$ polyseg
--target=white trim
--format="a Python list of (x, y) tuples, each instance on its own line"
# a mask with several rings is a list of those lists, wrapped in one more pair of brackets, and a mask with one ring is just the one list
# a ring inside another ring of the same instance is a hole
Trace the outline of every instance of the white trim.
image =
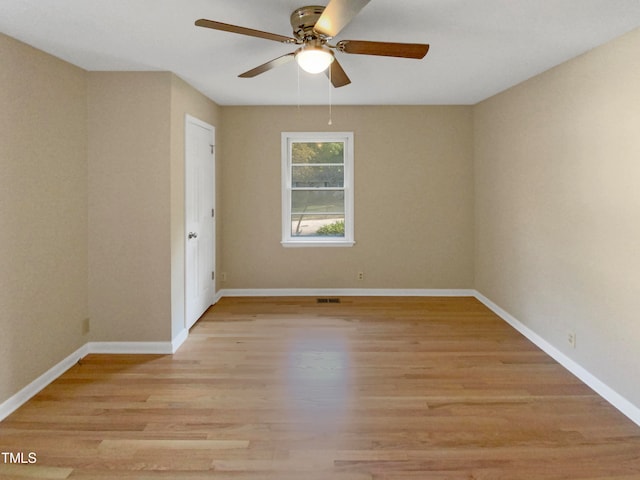
[(0, 421), (3, 420), (11, 414), (64, 373), (81, 359), (89, 353), (88, 343), (77, 350), (55, 365), (1, 404), (0, 405)]
[(177, 352), (177, 351), (180, 347), (187, 339), (189, 334), (189, 330), (185, 328), (172, 340), (171, 345), (171, 352), (172, 354)]
[(335, 289), (325, 288), (316, 289), (304, 288), (292, 288), (286, 289), (224, 289), (220, 291), (222, 297), (263, 297), (272, 296), (276, 297), (285, 296), (392, 296), (405, 297), (409, 296), (424, 297), (442, 296), (453, 297), (457, 296), (462, 297), (475, 295), (475, 290), (469, 289), (380, 289), (346, 288)]
[(95, 354), (173, 354), (173, 346), (172, 342), (90, 342), (88, 345), (88, 353)]
[(214, 301), (212, 305), (215, 305), (224, 295), (223, 296), (224, 289), (223, 291), (222, 289), (215, 292)]
[(281, 241), (281, 244), (285, 247), (289, 248), (306, 247), (351, 247), (355, 245), (355, 241), (351, 241), (339, 240), (332, 239), (324, 241), (312, 240), (308, 240), (297, 240)]
[[(354, 136), (353, 132), (281, 132), (281, 191), (282, 231), (281, 244), (285, 247), (351, 247), (355, 244), (354, 235), (354, 166), (355, 162)], [(344, 237), (296, 237), (291, 234), (292, 225), (291, 220), (292, 216), (291, 209), (292, 182), (291, 175), (291, 150), (293, 141), (298, 142), (340, 142), (344, 144), (344, 153), (343, 164), (344, 178), (342, 190), (344, 194), (344, 222), (345, 228)]]
[[(198, 118), (187, 113), (185, 115), (185, 122), (188, 121), (207, 130), (216, 128), (210, 124), (204, 121), (203, 121)], [(215, 136), (214, 139), (215, 141)]]
[(632, 403), (609, 386), (596, 377), (572, 359), (567, 356), (539, 335), (496, 304), (479, 292), (475, 291), (475, 297), (487, 307), (521, 333), (528, 339), (593, 390), (636, 424), (640, 426), (640, 408)]
[(63, 374), (85, 356), (89, 354), (172, 354), (187, 337), (188, 331), (184, 330), (173, 342), (89, 342), (84, 345), (48, 370), (15, 394), (0, 404), (0, 421), (3, 420)]

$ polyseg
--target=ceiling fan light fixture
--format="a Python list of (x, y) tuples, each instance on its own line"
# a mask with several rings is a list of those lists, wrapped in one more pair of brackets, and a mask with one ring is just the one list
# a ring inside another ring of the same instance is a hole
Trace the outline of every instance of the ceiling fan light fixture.
[(299, 66), (308, 73), (315, 74), (325, 71), (334, 60), (334, 56), (330, 49), (324, 46), (304, 46), (296, 52), (295, 58)]

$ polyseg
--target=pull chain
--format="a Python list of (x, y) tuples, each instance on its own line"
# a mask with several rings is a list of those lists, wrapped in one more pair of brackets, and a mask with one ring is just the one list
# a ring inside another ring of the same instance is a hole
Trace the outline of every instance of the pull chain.
[(301, 94), (300, 79), (300, 67), (301, 66), (297, 65), (297, 109), (299, 114), (300, 112), (300, 98)]
[(329, 116), (328, 125), (332, 125), (332, 91), (333, 87), (332, 82), (332, 72), (331, 65), (329, 65)]

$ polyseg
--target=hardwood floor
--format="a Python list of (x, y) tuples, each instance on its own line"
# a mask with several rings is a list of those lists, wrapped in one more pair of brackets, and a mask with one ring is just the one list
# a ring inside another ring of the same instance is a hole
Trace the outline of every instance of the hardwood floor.
[(188, 340), (175, 355), (90, 355), (0, 424), (0, 451), (36, 453), (37, 463), (20, 465), (0, 464), (0, 478), (77, 479), (177, 479), (468, 480), (640, 479), (640, 429), (473, 298), (342, 298), (340, 303), (317, 304), (315, 298), (226, 298), (210, 309), (193, 329)]

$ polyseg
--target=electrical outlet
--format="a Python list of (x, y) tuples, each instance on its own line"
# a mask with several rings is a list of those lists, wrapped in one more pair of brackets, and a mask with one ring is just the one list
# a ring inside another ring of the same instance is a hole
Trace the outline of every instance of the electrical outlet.
[(82, 323), (82, 333), (84, 334), (88, 334), (90, 331), (90, 317), (89, 319), (88, 317), (84, 319)]
[(567, 332), (567, 341), (571, 348), (576, 348), (576, 336), (575, 332), (571, 331)]
[(359, 279), (357, 280), (364, 280), (364, 272), (358, 272), (357, 278)]
[(227, 273), (225, 272), (221, 272), (220, 276), (220, 280), (223, 282), (226, 282), (227, 280)]

